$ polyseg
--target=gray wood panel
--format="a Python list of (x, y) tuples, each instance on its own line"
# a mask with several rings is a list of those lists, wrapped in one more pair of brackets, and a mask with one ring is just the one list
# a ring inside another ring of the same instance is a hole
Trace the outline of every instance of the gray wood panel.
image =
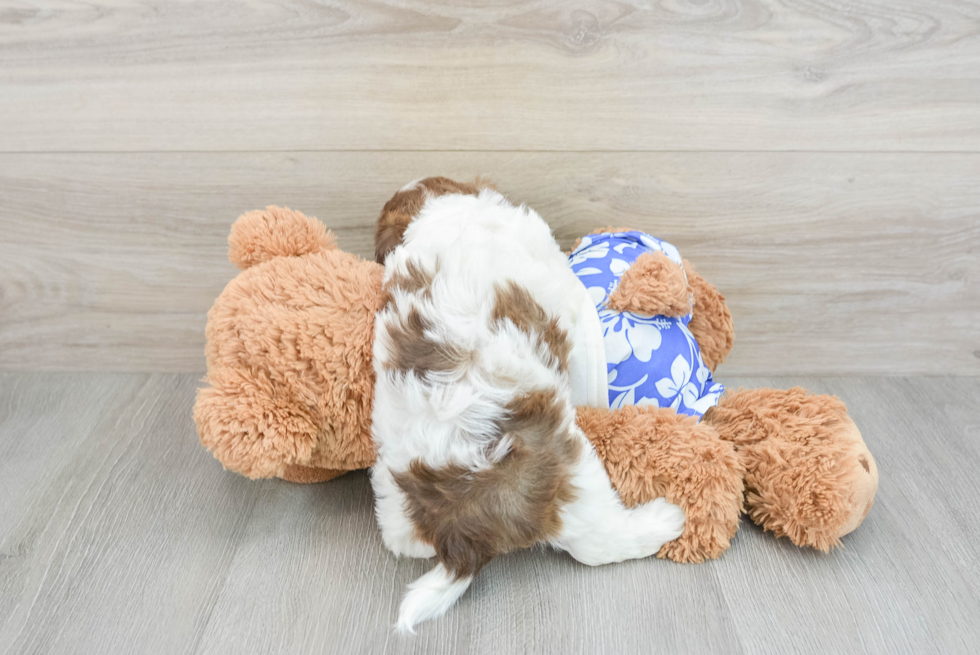
[(406, 2), (399, 0), (312, 2), (262, 0), (175, 4), (160, 0), (65, 3), (42, 0), (8, 5), (0, 14), (0, 151), (345, 150), (696, 150), (977, 151), (980, 147), (980, 6), (970, 1), (898, 0), (889, 3), (732, 0), (653, 2), (648, 0), (552, 2), (533, 0), (488, 3)]
[(362, 472), (320, 485), (304, 486), (277, 481), (250, 482), (225, 471), (198, 446), (190, 415), (196, 376), (136, 375), (0, 374), (0, 451), (16, 463), (1, 467), (3, 492), (18, 501), (0, 503), (0, 652), (289, 653), (650, 653), (784, 653), (789, 652), (970, 653), (980, 641), (980, 530), (975, 519), (980, 501), (974, 473), (980, 464), (980, 380), (969, 378), (721, 378), (728, 386), (803, 385), (844, 398), (878, 462), (882, 477), (876, 504), (863, 526), (830, 556), (798, 549), (744, 522), (730, 552), (704, 565), (679, 565), (653, 559), (595, 568), (583, 567), (564, 555), (543, 549), (510, 554), (491, 563), (449, 615), (422, 625), (414, 638), (390, 631), (404, 586), (429, 568), (429, 562), (396, 559), (384, 549), (373, 518), (370, 485)]
[[(226, 474), (199, 450), (190, 415), (195, 386), (193, 377), (130, 375), (113, 377), (69, 376), (0, 376), (0, 397), (12, 397), (12, 417), (4, 420), (0, 440), (5, 449), (21, 441), (17, 467), (6, 470), (4, 486), (15, 490), (24, 505), (3, 508), (0, 524), (0, 649), (8, 653), (161, 653), (192, 652), (208, 620), (207, 610), (221, 589), (260, 487)], [(95, 391), (106, 394), (102, 409), (94, 408), (89, 412), (59, 411), (51, 396), (82, 400)], [(31, 415), (46, 417), (28, 434), (15, 428)], [(53, 467), (51, 451), (62, 455)]]
[(395, 188), (421, 175), (444, 174), (465, 178), (487, 173), (513, 200), (529, 203), (549, 221), (564, 246), (598, 226), (632, 224), (674, 242), (727, 296), (736, 321), (736, 346), (724, 369), (729, 374), (980, 374), (980, 154), (692, 153), (193, 153), (0, 155), (0, 370), (203, 371), (205, 313), (236, 270), (225, 259), (229, 226), (240, 212), (276, 202), (317, 216), (337, 233), (342, 248), (371, 257), (374, 219)]

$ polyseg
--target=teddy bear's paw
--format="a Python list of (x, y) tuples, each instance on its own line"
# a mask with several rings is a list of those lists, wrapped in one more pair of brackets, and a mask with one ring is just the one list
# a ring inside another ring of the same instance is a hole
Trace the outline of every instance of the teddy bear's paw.
[[(657, 554), (657, 558), (666, 558), (678, 563), (700, 563), (720, 556), (727, 550), (738, 527), (738, 518), (740, 506), (739, 502), (732, 502), (730, 507), (715, 506), (716, 514), (705, 513), (693, 508), (689, 508), (685, 529), (681, 535), (665, 544)], [(737, 499), (741, 501), (741, 492)]]
[[(878, 483), (878, 468), (853, 421), (845, 417), (834, 447), (810, 456), (787, 460), (781, 456), (780, 466), (759, 466), (749, 477), (753, 489), (745, 496), (748, 513), (755, 523), (779, 536), (786, 536), (797, 546), (806, 546), (826, 552), (841, 544), (841, 538), (855, 530), (864, 520), (873, 505)], [(764, 456), (772, 453), (759, 449)]]

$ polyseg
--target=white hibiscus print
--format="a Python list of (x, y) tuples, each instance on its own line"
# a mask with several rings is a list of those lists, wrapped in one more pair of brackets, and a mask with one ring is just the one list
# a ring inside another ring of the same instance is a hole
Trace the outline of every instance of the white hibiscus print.
[[(637, 404), (642, 404), (643, 399), (638, 403), (635, 398), (636, 389), (644, 384), (648, 379), (648, 375), (644, 375), (640, 380), (633, 384), (628, 386), (616, 386), (609, 383), (608, 388), (611, 390), (620, 392), (610, 403), (611, 408), (616, 409)], [(616, 370), (611, 372), (609, 382), (611, 383), (616, 378)], [(656, 399), (652, 402), (656, 404)]]
[(646, 235), (640, 235), (640, 240), (643, 245), (653, 251), (661, 251), (673, 262), (680, 266), (683, 266), (682, 259), (677, 248), (668, 242), (652, 238)]
[(605, 288), (593, 286), (586, 289), (594, 305), (598, 306), (605, 302), (606, 296), (606, 292)]
[(609, 270), (617, 277), (617, 287), (618, 285), (618, 279), (628, 270), (632, 263), (616, 258), (612, 258), (609, 263)]
[(614, 369), (608, 372), (607, 384), (609, 389), (615, 392), (620, 392), (614, 397), (610, 403), (611, 408), (616, 409), (631, 405), (659, 407), (659, 402), (657, 398), (642, 396), (638, 399), (635, 398), (637, 389), (645, 384), (650, 376), (645, 375), (633, 384), (626, 386), (618, 386), (613, 384), (618, 376), (618, 370)]
[(685, 406), (701, 415), (716, 404), (722, 389), (721, 385), (715, 383), (706, 395), (701, 396), (701, 390), (708, 374), (706, 367), (700, 366), (697, 372), (698, 384), (691, 381), (691, 367), (688, 361), (681, 355), (677, 355), (671, 366), (671, 378), (663, 378), (656, 383), (657, 392), (664, 398), (675, 398), (672, 407), (676, 407), (682, 399)]
[(710, 373), (706, 366), (703, 365), (700, 358), (700, 354), (698, 354), (698, 363), (700, 364), (697, 370), (696, 377), (702, 389)]
[(659, 394), (666, 399), (673, 398), (682, 392), (689, 384), (692, 371), (689, 363), (682, 355), (678, 355), (673, 361), (670, 368), (671, 378), (665, 377), (656, 382), (656, 387)]
[[(724, 387), (721, 384), (715, 383), (711, 387), (702, 397), (698, 398), (696, 392), (692, 397), (685, 389), (682, 393), (685, 406), (702, 416), (707, 410), (716, 405)], [(694, 385), (686, 385), (690, 387)]]
[(606, 309), (598, 311), (602, 328), (607, 359), (609, 364), (617, 364), (627, 360), (632, 356), (642, 362), (649, 362), (653, 352), (659, 348), (662, 342), (660, 331), (663, 323), (654, 317), (641, 316), (628, 312), (621, 312)]
[(619, 254), (623, 254), (627, 248), (635, 250), (638, 246), (634, 243), (621, 243), (614, 246), (614, 250)]
[[(573, 267), (582, 264), (591, 259), (602, 259), (608, 256), (609, 252), (609, 243), (604, 241), (597, 244), (585, 247), (585, 241), (584, 241), (570, 258), (569, 265)], [(582, 275), (582, 271), (577, 271), (576, 275)]]

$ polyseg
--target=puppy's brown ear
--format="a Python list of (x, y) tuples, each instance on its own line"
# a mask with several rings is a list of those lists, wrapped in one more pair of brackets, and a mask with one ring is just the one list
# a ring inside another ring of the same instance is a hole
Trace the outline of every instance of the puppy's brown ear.
[(402, 242), (404, 234), (408, 226), (421, 210), (428, 198), (452, 194), (476, 195), (484, 188), (496, 188), (488, 181), (478, 177), (473, 183), (462, 183), (443, 177), (430, 177), (418, 181), (400, 190), (386, 203), (378, 220), (375, 238), (375, 260), (383, 265), (388, 255)]
[(425, 191), (423, 187), (417, 185), (411, 189), (398, 191), (385, 205), (377, 222), (375, 238), (375, 261), (383, 265), (387, 257), (402, 241), (403, 235), (411, 221), (420, 211), (425, 199)]

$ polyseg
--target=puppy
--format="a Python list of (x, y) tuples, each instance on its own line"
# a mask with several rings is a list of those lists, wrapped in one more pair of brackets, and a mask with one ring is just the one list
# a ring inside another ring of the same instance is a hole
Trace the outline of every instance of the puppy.
[(490, 188), (436, 194), (425, 192), (424, 181), (401, 191), (419, 188), (421, 200), (398, 245), (385, 258), (386, 304), (376, 317), (374, 355), (377, 380), (372, 421), (378, 459), (371, 473), (378, 519), (385, 545), (398, 555), (437, 559), (436, 567), (410, 585), (399, 611), (397, 629), (410, 632), (417, 623), (441, 615), (463, 594), (482, 567), (499, 554), (543, 542), (564, 550), (585, 564), (596, 565), (652, 555), (683, 532), (684, 512), (662, 499), (629, 510), (623, 506), (590, 442), (575, 424), (575, 404), (609, 404), (597, 394), (577, 388), (572, 381), (605, 376), (605, 356), (588, 347), (583, 333), (598, 328), (596, 310), (544, 221), (532, 209), (514, 206)]

